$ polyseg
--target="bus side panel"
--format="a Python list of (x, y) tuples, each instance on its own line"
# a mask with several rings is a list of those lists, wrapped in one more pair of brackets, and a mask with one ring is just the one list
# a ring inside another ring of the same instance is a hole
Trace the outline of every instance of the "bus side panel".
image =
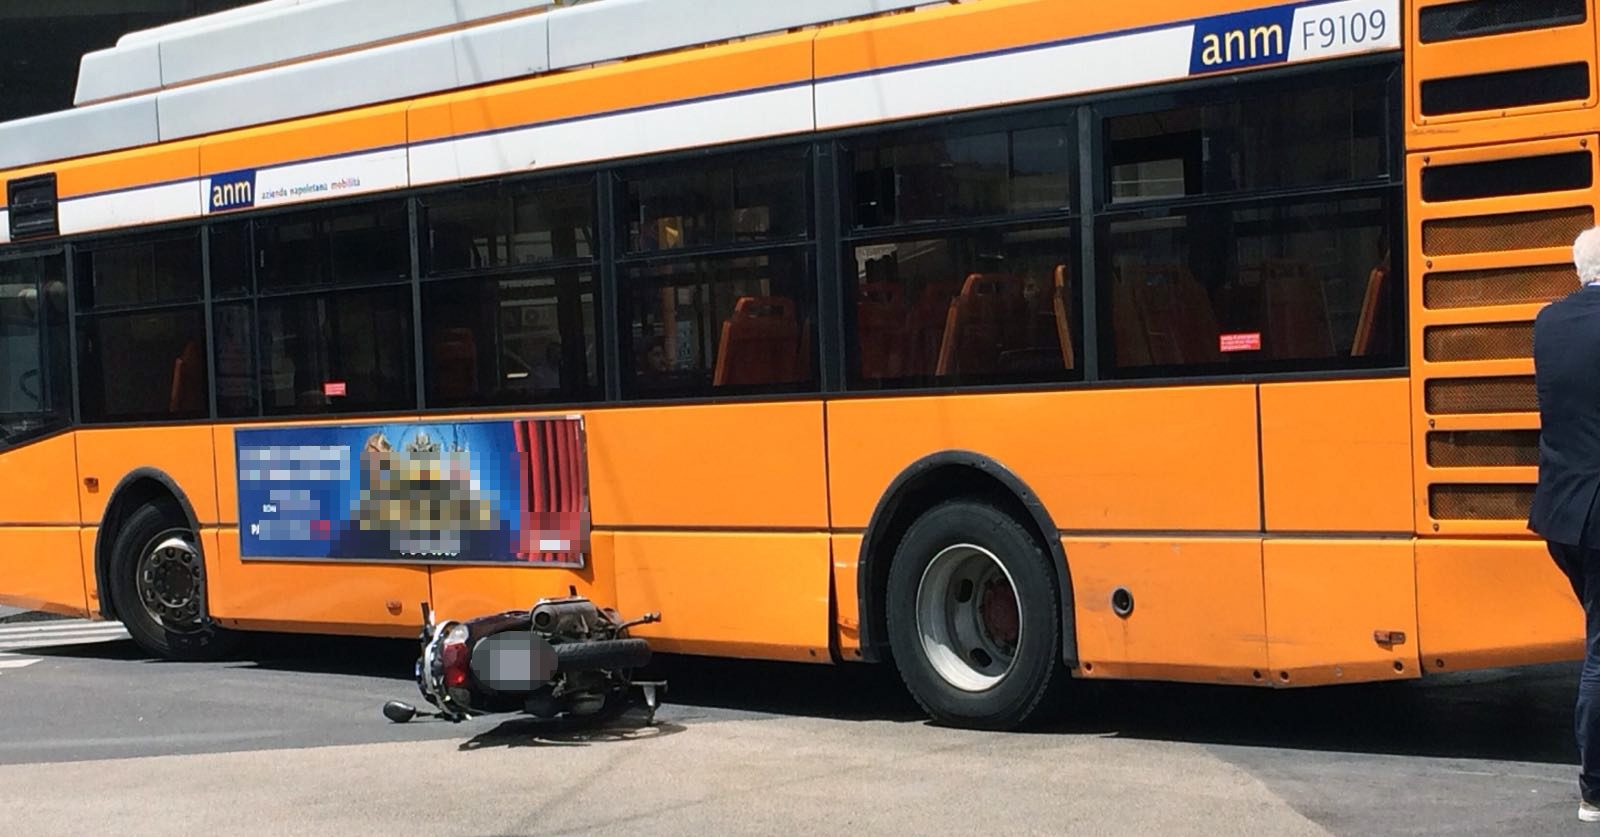
[[(1412, 540), (1270, 540), (1265, 541), (1263, 566), (1271, 679), (1274, 686), (1287, 687), (1419, 677), (1415, 564)], [(1403, 640), (1381, 645), (1377, 633), (1403, 634)]]
[[(497, 567), (455, 567), (435, 565), (430, 568), (431, 604), (441, 619), (466, 619), (506, 610), (531, 608), (539, 599), (565, 597), (573, 593), (590, 599), (602, 607), (614, 607), (617, 601), (613, 536), (608, 533), (598, 533), (593, 536), (586, 566), (581, 570), (519, 566)], [(626, 620), (637, 617), (639, 613), (621, 613)]]
[(99, 582), (96, 572), (96, 546), (100, 527), (84, 527), (77, 530), (79, 537), (79, 553), (86, 605), (90, 615), (99, 615), (101, 608)]
[(240, 536), (236, 527), (217, 530), (216, 582), (208, 586), (211, 614), (226, 626), (246, 629), (319, 633), (348, 633), (413, 638), (421, 626), (420, 603), (429, 599), (429, 576), (427, 567), (324, 563), (243, 562), (240, 558)]
[(616, 532), (615, 568), (619, 608), (627, 615), (659, 611), (663, 621), (633, 630), (636, 635), (648, 638), (655, 649), (665, 652), (811, 662), (829, 662), (829, 539), (827, 534), (638, 532)]
[(32, 610), (75, 616), (87, 616), (89, 612), (86, 603), (78, 527), (0, 526), (0, 599), (0, 604)]
[(94, 429), (78, 431), (78, 472), (84, 480), (99, 480), (96, 488), (80, 487), (83, 524), (99, 525), (114, 490), (124, 477), (142, 467), (154, 468), (168, 475), (185, 495), (201, 525), (214, 525), (219, 521), (214, 456), (211, 427), (196, 425), (141, 428)]
[[(1265, 685), (1268, 657), (1266, 619), (1262, 579), (1262, 543), (1260, 539), (1063, 539), (1063, 544), (1072, 568), (1079, 658), (1084, 677), (1177, 680), (1207, 683)], [(1116, 614), (1111, 597), (1121, 587), (1132, 595), (1133, 609), (1125, 617)]]
[(1549, 556), (1544, 544), (1535, 542), (1439, 540), (1417, 544), (1417, 574), (1420, 642), (1423, 664), (1429, 672), (1531, 664), (1582, 659), (1584, 651), (1584, 616), (1570, 585)]
[(1261, 386), (1261, 403), (1265, 516), (1269, 532), (1324, 532), (1413, 533), (1410, 385), (1406, 378), (1378, 380), (1299, 383)]
[(829, 466), (835, 527), (866, 528), (877, 505), (898, 475), (919, 459), (941, 451), (966, 450), (990, 457), (1017, 474), (1039, 496), (1060, 529), (1085, 531), (1190, 530), (1260, 531), (1260, 506), (1256, 390), (1252, 385), (1181, 388), (875, 399), (829, 403), (828, 424)]
[(826, 529), (828, 525), (822, 404), (813, 402), (641, 408), (597, 411), (588, 414), (589, 477), (593, 520), (596, 527)]
[(865, 537), (859, 534), (837, 534), (832, 537), (832, 591), (834, 599), (833, 639), (840, 658), (844, 660), (859, 660), (863, 657), (860, 634), (861, 620), (858, 581), (859, 556)]
[(79, 502), (77, 484), (77, 452), (73, 434), (68, 433), (17, 448), (0, 455), (0, 512), (8, 524), (77, 524), (79, 520)]

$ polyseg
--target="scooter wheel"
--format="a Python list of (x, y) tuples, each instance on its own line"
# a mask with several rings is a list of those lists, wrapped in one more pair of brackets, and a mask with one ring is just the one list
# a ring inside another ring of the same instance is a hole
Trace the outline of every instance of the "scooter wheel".
[(398, 724), (407, 723), (416, 717), (417, 709), (409, 704), (395, 700), (386, 703), (383, 707), (383, 714), (391, 721)]

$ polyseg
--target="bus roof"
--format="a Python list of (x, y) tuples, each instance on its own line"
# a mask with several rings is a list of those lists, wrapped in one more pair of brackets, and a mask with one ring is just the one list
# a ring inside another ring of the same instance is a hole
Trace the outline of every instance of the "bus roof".
[(744, 0), (368, 0), (271, 0), (127, 35), (113, 47), (83, 56), (73, 109), (0, 124), (0, 170), (132, 148), (663, 52), (957, 0), (810, 0), (804, 3), (769, 3)]

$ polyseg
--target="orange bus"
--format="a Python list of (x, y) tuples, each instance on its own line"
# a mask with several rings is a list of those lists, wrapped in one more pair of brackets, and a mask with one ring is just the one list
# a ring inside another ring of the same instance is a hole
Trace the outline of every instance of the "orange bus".
[(151, 654), (184, 659), (222, 655), (242, 630), (415, 636), (424, 601), (445, 618), (471, 617), (575, 592), (627, 614), (662, 612), (638, 633), (663, 652), (836, 664), (892, 661), (928, 714), (948, 724), (1009, 729), (1037, 717), (1073, 679), (1151, 679), (1283, 688), (1381, 680), (1580, 658), (1582, 622), (1572, 592), (1525, 525), (1538, 459), (1530, 325), (1540, 306), (1578, 288), (1569, 244), (1595, 221), (1598, 129), (1594, 0), (1228, 0), (833, 2), (681, 19), (664, 3), (594, 3), (496, 16), (230, 67), (259, 18), (147, 35), (85, 60), (79, 107), (0, 130), (0, 602), (121, 622)]

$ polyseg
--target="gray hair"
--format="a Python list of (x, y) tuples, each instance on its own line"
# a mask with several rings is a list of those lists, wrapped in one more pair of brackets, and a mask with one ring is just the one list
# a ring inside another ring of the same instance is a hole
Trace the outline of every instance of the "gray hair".
[(1600, 284), (1600, 226), (1587, 230), (1579, 235), (1574, 244), (1574, 260), (1581, 282), (1586, 285)]

